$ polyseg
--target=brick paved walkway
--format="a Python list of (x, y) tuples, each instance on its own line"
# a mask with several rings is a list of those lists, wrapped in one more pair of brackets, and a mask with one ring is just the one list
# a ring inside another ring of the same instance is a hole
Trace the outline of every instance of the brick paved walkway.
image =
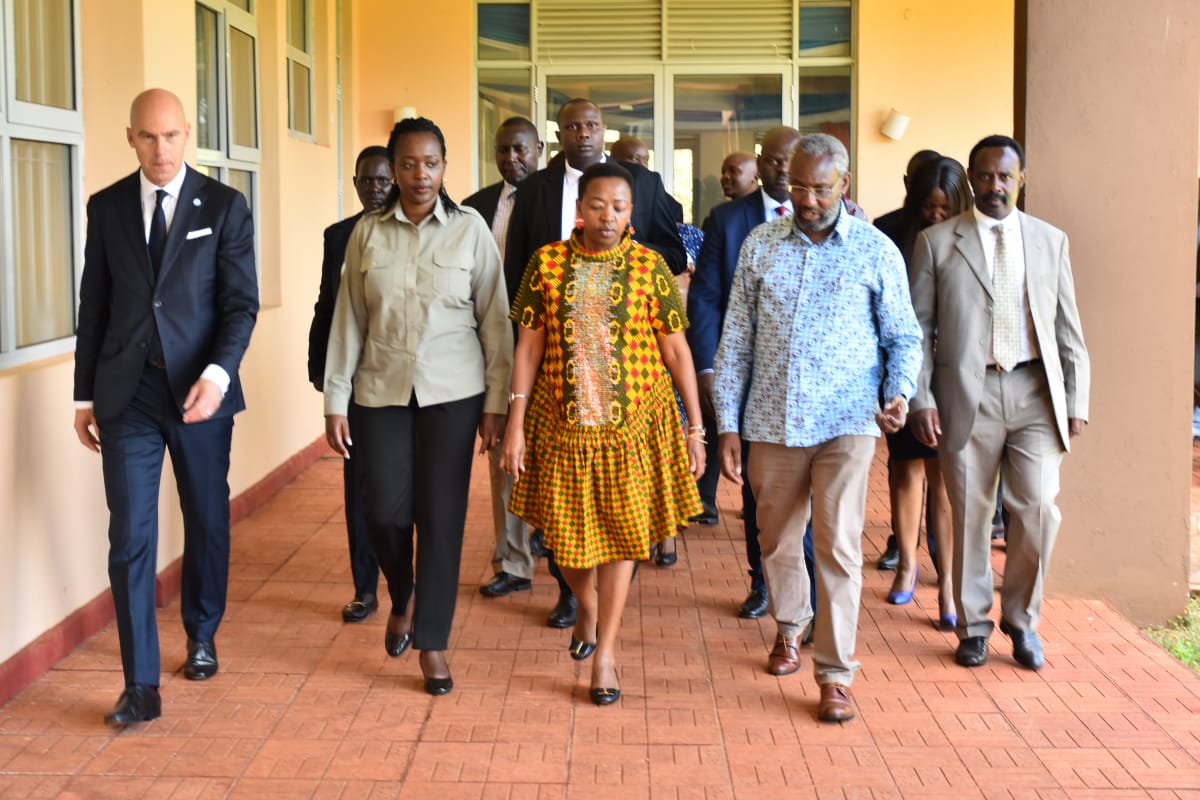
[[(846, 725), (819, 724), (809, 658), (798, 675), (774, 679), (763, 670), (774, 629), (768, 621), (739, 621), (732, 612), (746, 593), (737, 499), (723, 483), (721, 526), (689, 530), (675, 568), (643, 568), (631, 594), (621, 637), (622, 700), (615, 707), (597, 708), (587, 698), (589, 671), (567, 657), (568, 633), (544, 627), (557, 590), (540, 562), (533, 592), (496, 600), (483, 600), (476, 588), (491, 573), (486, 471), (477, 460), (450, 663), (457, 687), (445, 698), (423, 693), (415, 654), (389, 660), (382, 650), (383, 618), (343, 626), (338, 611), (349, 595), (337, 460), (320, 461), (235, 530), (229, 612), (218, 639), (222, 673), (206, 683), (189, 683), (177, 671), (163, 676), (164, 718), (117, 734), (101, 725), (122, 683), (115, 629), (110, 625), (0, 710), (0, 798), (302, 798), (675, 799), (694, 798), (1200, 798), (1200, 678), (1166, 656), (1125, 619), (1100, 602), (1051, 600), (1042, 627), (1048, 665), (1038, 674), (1015, 667), (1001, 635), (987, 667), (968, 671), (952, 664), (953, 636), (936, 630), (936, 589), (926, 555), (916, 601), (901, 608), (885, 604), (890, 577), (872, 568), (886, 534), (886, 491), (877, 461), (868, 512), (859, 654), (863, 668), (853, 688), (860, 716)], [(185, 649), (176, 604), (160, 612), (165, 667), (180, 665)]]

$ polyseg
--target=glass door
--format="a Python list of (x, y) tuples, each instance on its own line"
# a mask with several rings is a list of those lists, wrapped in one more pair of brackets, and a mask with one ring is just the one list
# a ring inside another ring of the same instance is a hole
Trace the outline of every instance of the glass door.
[(547, 69), (541, 71), (539, 99), (539, 128), (545, 132), (547, 161), (561, 150), (557, 135), (557, 114), (562, 105), (573, 98), (585, 98), (596, 104), (601, 110), (606, 127), (606, 151), (622, 135), (641, 138), (650, 150), (650, 169), (659, 171), (656, 135), (659, 129), (656, 117), (661, 82), (657, 73), (640, 70), (619, 74), (584, 74), (577, 68), (558, 71)]
[(785, 77), (783, 70), (758, 74), (723, 74), (714, 70), (702, 71), (673, 71), (670, 77), (669, 107), (673, 109), (671, 124), (673, 156), (668, 187), (684, 207), (684, 221), (697, 226), (706, 218), (712, 207), (725, 201), (719, 182), (722, 160), (732, 152), (743, 151), (757, 155), (765, 132), (792, 116), (784, 95)]

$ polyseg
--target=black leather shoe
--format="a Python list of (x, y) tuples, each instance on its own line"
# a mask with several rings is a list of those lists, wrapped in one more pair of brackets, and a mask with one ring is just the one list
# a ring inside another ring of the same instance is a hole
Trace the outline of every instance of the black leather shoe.
[(577, 621), (577, 600), (573, 594), (560, 593), (559, 601), (547, 617), (547, 626), (554, 628), (562, 629), (574, 626)]
[(453, 681), (452, 677), (448, 676), (444, 678), (424, 678), (424, 687), (427, 692), (432, 695), (437, 696), (448, 694), (453, 688)]
[(544, 542), (544, 533), (542, 529), (534, 529), (530, 536), (530, 552), (536, 558), (545, 558), (549, 556), (551, 551), (546, 548)]
[(502, 571), (495, 575), (492, 581), (480, 587), (480, 593), (486, 597), (502, 597), (517, 591), (531, 590), (532, 585), (531, 580), (518, 577)]
[(1013, 657), (1017, 663), (1030, 670), (1040, 670), (1044, 665), (1044, 654), (1040, 639), (1036, 633), (1032, 631), (1018, 629), (1011, 625), (1006, 619), (1002, 618), (999, 626), (1001, 631), (1011, 638), (1013, 646)]
[(388, 655), (392, 657), (398, 657), (404, 653), (410, 646), (412, 640), (411, 633), (408, 632), (397, 634), (385, 630), (385, 649)]
[(888, 540), (885, 550), (880, 556), (876, 564), (877, 569), (881, 571), (889, 571), (897, 569), (899, 561), (898, 545), (893, 534)]
[(347, 623), (357, 623), (363, 621), (376, 612), (379, 606), (377, 598), (373, 595), (368, 595), (366, 600), (356, 595), (354, 599), (345, 605), (342, 610), (343, 621)]
[(719, 514), (715, 503), (708, 501), (702, 501), (703, 510), (699, 515), (689, 518), (689, 522), (710, 526), (718, 524), (719, 520)]
[(585, 660), (596, 650), (597, 642), (584, 642), (572, 635), (569, 647), (571, 658), (575, 660)]
[(210, 641), (205, 642), (189, 640), (187, 659), (184, 666), (184, 676), (190, 680), (205, 680), (216, 674), (218, 670), (217, 656), (214, 642)]
[(161, 701), (158, 688), (154, 686), (137, 684), (126, 687), (114, 708), (105, 718), (105, 725), (117, 727), (155, 719), (161, 717)]
[(591, 688), (589, 691), (590, 700), (597, 705), (607, 705), (615, 703), (619, 698), (621, 693), (619, 688)]
[(746, 619), (758, 619), (767, 613), (769, 603), (768, 592), (765, 585), (754, 587), (738, 609), (738, 617)]
[(955, 654), (956, 663), (965, 667), (976, 667), (985, 664), (988, 658), (987, 638), (982, 636), (966, 637), (960, 641)]
[(672, 542), (673, 547), (669, 552), (665, 548), (665, 543), (660, 543), (654, 560), (656, 564), (661, 567), (667, 567), (672, 566), (677, 563), (678, 557), (678, 541), (677, 538)]

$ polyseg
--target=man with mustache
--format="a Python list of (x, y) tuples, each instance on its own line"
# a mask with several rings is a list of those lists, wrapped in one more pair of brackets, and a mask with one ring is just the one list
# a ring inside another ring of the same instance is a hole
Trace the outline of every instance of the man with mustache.
[(895, 245), (874, 227), (853, 217), (841, 201), (849, 182), (848, 155), (840, 141), (824, 133), (801, 136), (787, 170), (793, 213), (756, 227), (743, 243), (715, 361), (715, 397), (722, 473), (737, 484), (743, 483), (742, 440), (753, 442), (746, 472), (756, 500), (762, 561), (778, 633), (766, 667), (772, 675), (788, 675), (800, 668), (797, 640), (814, 616), (803, 544), (806, 526), (811, 516), (818, 592), (813, 657), (820, 698), (817, 715), (821, 721), (846, 721), (855, 715), (849, 688), (859, 665), (854, 656), (862, 582), (861, 545), (868, 475), (880, 429), (891, 433), (902, 428), (921, 362), (921, 335), (910, 300), (904, 260)]
[(975, 209), (927, 229), (918, 236), (912, 259), (911, 294), (924, 335), (924, 359), (912, 408), (912, 428), (918, 440), (938, 448), (953, 514), (955, 601), (958, 611), (956, 662), (971, 668), (987, 662), (994, 588), (990, 562), (991, 520), (998, 479), (1003, 479), (1003, 502), (1007, 512), (1007, 557), (1001, 597), (1000, 629), (1011, 638), (1014, 659), (1027, 669), (1040, 670), (1045, 660), (1037, 630), (1042, 605), (1043, 579), (1061, 519), (1057, 503), (1060, 464), (1071, 440), (1087, 426), (1090, 366), (1076, 306), (1067, 235), (1047, 223), (1015, 209), (1024, 180), (1024, 151), (1013, 138), (994, 134), (981, 140), (970, 152), (968, 171), (975, 197)]

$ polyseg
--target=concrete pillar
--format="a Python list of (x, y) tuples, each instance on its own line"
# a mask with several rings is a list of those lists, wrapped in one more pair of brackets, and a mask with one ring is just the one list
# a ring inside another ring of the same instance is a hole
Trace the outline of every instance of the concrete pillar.
[[(1018, 38), (1024, 20), (1025, 71), (1018, 68), (1018, 136), (1028, 149), (1025, 209), (1068, 232), (1080, 311), (1092, 362), (1090, 426), (1074, 443), (1063, 467), (1063, 527), (1051, 567), (1050, 592), (1104, 598), (1139, 623), (1158, 623), (1179, 613), (1186, 604), (1190, 523), (1191, 446), (1190, 423), (1197, 209), (1198, 117), (1200, 93), (1200, 4), (1192, 0), (1021, 0), (1017, 8)], [(976, 30), (979, 60), (1008, 46)]]

